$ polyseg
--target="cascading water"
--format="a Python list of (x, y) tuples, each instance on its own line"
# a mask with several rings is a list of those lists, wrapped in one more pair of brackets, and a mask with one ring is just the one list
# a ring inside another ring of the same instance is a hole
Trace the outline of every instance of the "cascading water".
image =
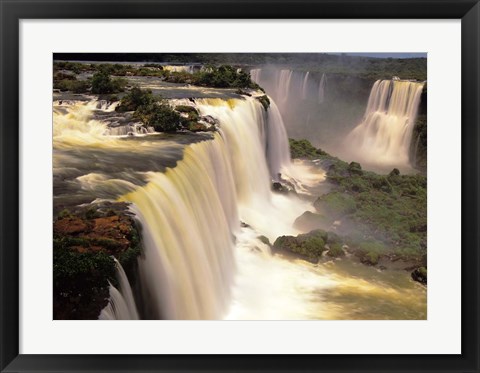
[(62, 147), (74, 145), (80, 146), (85, 145), (109, 146), (116, 142), (112, 136), (121, 136), (142, 135), (155, 132), (153, 127), (145, 127), (140, 122), (132, 123), (118, 123), (114, 122), (108, 123), (103, 120), (103, 117), (96, 119), (93, 118), (93, 112), (113, 113), (120, 102), (112, 103), (105, 101), (90, 100), (92, 101), (77, 101), (73, 102), (63, 101), (55, 101), (53, 113), (54, 117), (53, 124), (53, 139), (55, 146)]
[[(233, 237), (239, 233), (241, 219), (246, 222), (259, 232), (273, 239), (284, 232), (296, 232), (292, 227), (293, 220), (306, 209), (301, 203), (296, 206), (285, 196), (274, 197), (270, 189), (271, 175), (269, 168), (276, 174), (290, 163), (288, 141), (277, 107), (273, 105), (267, 116), (262, 105), (254, 97), (244, 100), (196, 99), (196, 107), (202, 115), (211, 115), (220, 121), (220, 131), (214, 135), (213, 140), (190, 145), (184, 152), (184, 157), (175, 168), (169, 169), (164, 173), (151, 173), (148, 184), (122, 197), (121, 200), (133, 203), (133, 208), (143, 227), (144, 258), (139, 260), (140, 273), (144, 299), (150, 299), (147, 314), (148, 318), (193, 319), (215, 319), (224, 316), (230, 302), (230, 295), (235, 269), (234, 249), (235, 243)], [(270, 218), (281, 213), (283, 217), (277, 217), (276, 226), (272, 227)], [(269, 166), (267, 160), (269, 156), (272, 161)]]
[[(138, 261), (138, 276), (135, 280), (135, 296), (138, 312), (127, 280), (119, 270), (119, 288), (110, 287), (110, 303), (100, 314), (101, 319), (204, 319), (334, 319), (359, 317), (347, 305), (332, 301), (338, 292), (349, 299), (361, 287), (360, 296), (354, 300), (374, 309), (379, 304), (363, 294), (386, 300), (387, 313), (378, 312), (379, 317), (405, 318), (405, 306), (400, 302), (419, 303), (420, 314), (424, 315), (424, 298), (408, 285), (409, 275), (405, 272), (405, 291), (392, 290), (388, 282), (371, 283), (344, 274), (349, 272), (325, 265), (317, 266), (271, 254), (269, 248), (259, 236), (265, 235), (272, 244), (278, 236), (299, 234), (292, 223), (311, 206), (293, 195), (273, 194), (270, 189), (272, 179), (280, 172), (283, 178), (295, 173), (297, 165), (290, 165), (288, 143), (280, 114), (273, 98), (267, 112), (254, 96), (243, 100), (197, 99), (194, 104), (202, 116), (210, 115), (218, 120), (219, 130), (207, 141), (207, 134), (198, 135), (204, 141), (186, 145), (189, 134), (178, 134), (179, 141), (153, 136), (137, 139), (111, 137), (105, 132), (111, 118), (98, 116), (98, 102), (73, 102), (65, 107), (54, 106), (54, 162), (56, 171), (61, 177), (54, 178), (54, 184), (63, 189), (65, 176), (72, 172), (74, 177), (67, 180), (70, 188), (93, 189), (93, 197), (133, 202), (131, 208), (142, 225), (142, 242), (144, 251)], [(165, 157), (169, 159), (166, 170), (157, 166)], [(323, 174), (310, 180), (313, 188)], [(414, 310), (409, 317), (418, 318), (419, 313)], [(391, 306), (396, 307), (398, 314), (391, 314)], [(67, 189), (69, 197), (76, 189)], [(119, 182), (129, 184), (119, 188)], [(375, 271), (365, 266), (365, 271)], [(356, 267), (351, 273), (359, 273)]]
[(307, 99), (308, 93), (308, 79), (310, 72), (308, 71), (305, 75), (303, 82), (302, 89), (302, 99), (305, 100)]
[(409, 167), (409, 152), (412, 134), (422, 93), (424, 82), (418, 82), (394, 80), (377, 80), (372, 88), (363, 121), (349, 134), (346, 140), (348, 145), (363, 161), (391, 166), (404, 167)]
[(118, 260), (114, 259), (117, 272), (117, 278), (120, 286), (120, 290), (116, 289), (111, 283), (109, 288), (110, 297), (108, 305), (102, 310), (99, 316), (99, 320), (138, 320), (139, 318), (138, 313), (132, 291), (128, 279), (124, 270)]
[(324, 102), (325, 96), (326, 76), (325, 73), (324, 75), (323, 73), (320, 82), (319, 80), (318, 97), (318, 101), (321, 105)]
[(259, 81), (260, 83), (262, 69), (260, 68), (256, 68), (258, 69), (254, 69), (250, 70), (251, 79), (258, 84), (260, 84)]
[(288, 101), (290, 91), (290, 87), (293, 71), (284, 69), (279, 71), (278, 70), (277, 87), (277, 91), (279, 95), (278, 99), (282, 102), (284, 102)]

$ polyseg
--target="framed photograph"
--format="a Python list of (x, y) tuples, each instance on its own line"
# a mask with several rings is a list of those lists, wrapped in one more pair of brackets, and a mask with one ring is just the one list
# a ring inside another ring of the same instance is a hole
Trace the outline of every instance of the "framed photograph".
[(480, 372), (478, 349), (479, 246), (478, 241), (479, 11), (478, 1), (302, 1), (103, 1), (0, 1), (2, 21), (1, 108), (1, 368), (1, 372), (52, 371), (219, 371)]

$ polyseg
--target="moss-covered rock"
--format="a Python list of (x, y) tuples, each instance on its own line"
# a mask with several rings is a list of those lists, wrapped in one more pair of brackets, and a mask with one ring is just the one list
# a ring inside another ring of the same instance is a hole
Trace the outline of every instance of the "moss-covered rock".
[(418, 267), (420, 268), (416, 268), (411, 274), (412, 279), (425, 285), (427, 285), (427, 268), (425, 267)]
[(333, 223), (332, 219), (328, 218), (324, 215), (308, 211), (306, 211), (294, 221), (294, 228), (307, 232), (313, 230), (317, 229), (321, 229), (328, 230)]
[(341, 244), (337, 242), (327, 245), (329, 247), (327, 252), (326, 255), (330, 257), (337, 258), (345, 256), (345, 252), (343, 249)]
[(270, 106), (270, 101), (267, 95), (263, 95), (255, 98), (261, 103), (265, 110), (266, 112)]
[(321, 213), (327, 216), (329, 216), (335, 219), (340, 218), (348, 214), (355, 212), (356, 208), (356, 202), (353, 196), (349, 194), (337, 192), (333, 192), (320, 196), (314, 203), (314, 207)]
[(283, 252), (294, 255), (298, 257), (313, 263), (317, 263), (323, 253), (330, 247), (341, 245), (341, 238), (333, 232), (329, 232), (318, 229), (305, 234), (301, 234), (295, 237), (293, 236), (282, 236), (277, 238), (273, 245), (274, 252)]

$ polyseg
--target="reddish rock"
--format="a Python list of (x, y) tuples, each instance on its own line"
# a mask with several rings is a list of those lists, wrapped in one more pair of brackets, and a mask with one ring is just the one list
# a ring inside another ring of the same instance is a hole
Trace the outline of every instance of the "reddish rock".
[(87, 225), (82, 219), (75, 217), (68, 217), (61, 219), (57, 220), (54, 224), (54, 232), (65, 235), (71, 235), (83, 232), (87, 229)]

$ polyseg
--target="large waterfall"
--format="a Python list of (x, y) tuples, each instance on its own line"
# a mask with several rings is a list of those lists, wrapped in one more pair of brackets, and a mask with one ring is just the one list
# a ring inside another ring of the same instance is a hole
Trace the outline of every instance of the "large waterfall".
[[(268, 217), (269, 212), (275, 213), (275, 201), (272, 201), (271, 178), (290, 166), (288, 142), (281, 118), (275, 105), (266, 113), (262, 105), (254, 97), (244, 100), (196, 99), (196, 106), (202, 115), (210, 115), (220, 121), (220, 129), (213, 139), (188, 146), (181, 161), (163, 173), (150, 173), (148, 184), (122, 197), (123, 201), (132, 202), (134, 211), (142, 224), (145, 253), (139, 261), (143, 298), (149, 301), (144, 306), (147, 318), (188, 319), (214, 319), (224, 316), (229, 304), (235, 265), (234, 255), (235, 237), (239, 233), (241, 219), (262, 233), (273, 238), (281, 232), (291, 231), (292, 217), (283, 223), (281, 217), (272, 231)], [(293, 209), (293, 215), (297, 216), (301, 211)]]
[(372, 88), (363, 120), (348, 136), (346, 141), (354, 152), (367, 162), (404, 167), (409, 167), (409, 152), (411, 140), (424, 83), (418, 82), (395, 80), (377, 80)]

